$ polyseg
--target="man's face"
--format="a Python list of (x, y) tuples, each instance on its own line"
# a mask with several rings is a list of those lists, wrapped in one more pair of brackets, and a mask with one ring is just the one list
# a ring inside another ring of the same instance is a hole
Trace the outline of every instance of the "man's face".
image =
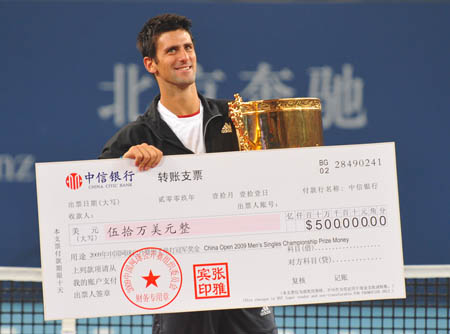
[(160, 85), (175, 85), (179, 87), (187, 87), (195, 82), (196, 64), (196, 55), (192, 39), (187, 31), (181, 29), (162, 33), (158, 38), (156, 46), (156, 56), (151, 65), (149, 71), (154, 74)]

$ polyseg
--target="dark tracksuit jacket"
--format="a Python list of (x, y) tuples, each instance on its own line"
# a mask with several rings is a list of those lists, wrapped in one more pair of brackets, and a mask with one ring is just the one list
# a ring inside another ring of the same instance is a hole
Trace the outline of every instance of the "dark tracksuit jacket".
[[(117, 158), (122, 156), (132, 146), (141, 144), (145, 142), (156, 147), (163, 152), (163, 155), (187, 154), (194, 153), (186, 148), (165, 122), (161, 118), (157, 108), (159, 96), (157, 96), (152, 103), (144, 115), (138, 117), (136, 121), (130, 123), (117, 132), (105, 145), (99, 158)], [(228, 116), (228, 106), (227, 101), (214, 99), (205, 98), (199, 95), (204, 109), (203, 128), (206, 152), (214, 152), (237, 151), (239, 150), (237, 139), (234, 127)], [(222, 129), (226, 122), (232, 126), (232, 132), (226, 133), (222, 133)]]
[[(153, 316), (153, 334), (276, 334), (277, 330), (272, 309), (249, 308), (228, 310), (193, 312), (166, 314), (158, 314)], [(155, 146), (162, 151), (164, 155), (190, 154), (194, 153), (185, 147), (167, 124), (161, 118), (157, 108), (159, 97), (158, 95), (144, 114), (118, 131), (105, 145), (99, 158), (118, 158), (124, 155), (130, 147), (144, 143)], [(215, 152), (238, 151), (239, 148), (235, 129), (228, 115), (228, 105), (226, 100), (209, 99), (199, 95), (204, 109), (203, 128), (206, 152)], [(232, 131), (223, 131), (225, 123), (231, 126)]]

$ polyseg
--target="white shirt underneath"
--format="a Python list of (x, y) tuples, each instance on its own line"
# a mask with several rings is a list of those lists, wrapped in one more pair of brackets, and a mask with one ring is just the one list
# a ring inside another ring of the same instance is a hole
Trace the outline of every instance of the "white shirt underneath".
[(186, 148), (197, 154), (206, 152), (203, 134), (203, 107), (200, 101), (200, 112), (192, 116), (183, 117), (179, 117), (169, 110), (159, 101), (158, 104), (158, 110), (162, 118), (169, 126)]

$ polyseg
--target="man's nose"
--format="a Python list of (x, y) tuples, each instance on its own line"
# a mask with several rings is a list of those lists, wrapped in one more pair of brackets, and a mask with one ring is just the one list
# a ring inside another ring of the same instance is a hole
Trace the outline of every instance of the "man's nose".
[(186, 50), (182, 49), (180, 53), (180, 60), (185, 61), (187, 61), (189, 57), (188, 52)]

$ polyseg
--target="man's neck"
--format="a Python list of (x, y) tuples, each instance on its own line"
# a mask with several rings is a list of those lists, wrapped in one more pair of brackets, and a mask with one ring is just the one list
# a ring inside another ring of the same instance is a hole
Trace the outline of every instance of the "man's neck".
[(168, 90), (166, 89), (160, 89), (161, 96), (160, 100), (163, 105), (169, 110), (177, 116), (190, 115), (195, 113), (199, 110), (200, 106), (200, 102), (195, 84), (194, 84), (184, 89), (179, 89), (177, 88)]

